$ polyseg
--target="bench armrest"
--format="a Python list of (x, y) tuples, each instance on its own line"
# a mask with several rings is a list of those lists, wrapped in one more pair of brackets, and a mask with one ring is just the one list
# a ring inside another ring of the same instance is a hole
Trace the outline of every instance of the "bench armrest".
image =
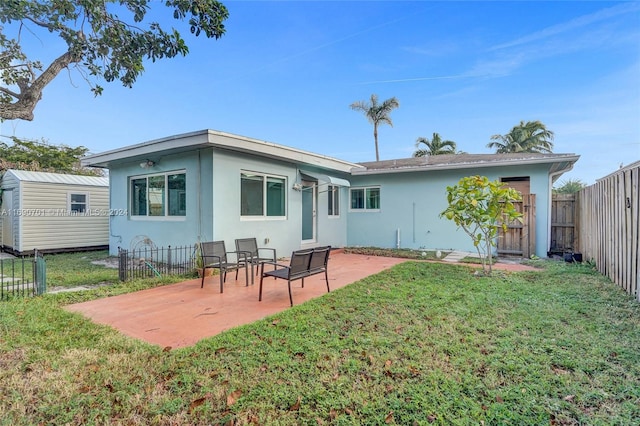
[(277, 268), (283, 268), (290, 269), (290, 267), (289, 265), (285, 265), (277, 262), (271, 261), (262, 261), (264, 262), (260, 262), (263, 268), (264, 266), (264, 264), (273, 265)]

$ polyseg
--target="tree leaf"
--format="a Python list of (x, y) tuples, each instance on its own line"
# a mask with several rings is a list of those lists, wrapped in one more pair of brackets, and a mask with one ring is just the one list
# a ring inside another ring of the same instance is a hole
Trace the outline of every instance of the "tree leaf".
[(298, 396), (296, 403), (289, 408), (289, 411), (298, 411), (300, 407), (301, 403), (301, 396)]
[(242, 394), (242, 391), (240, 390), (236, 390), (227, 396), (227, 406), (230, 406), (236, 403), (238, 398), (240, 398)]

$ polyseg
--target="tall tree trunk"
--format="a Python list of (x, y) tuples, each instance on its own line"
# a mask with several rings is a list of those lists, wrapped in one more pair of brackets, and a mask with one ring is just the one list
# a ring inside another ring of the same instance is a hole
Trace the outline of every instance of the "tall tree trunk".
[(378, 139), (378, 134), (377, 123), (374, 123), (374, 137), (375, 145), (376, 161), (379, 161)]

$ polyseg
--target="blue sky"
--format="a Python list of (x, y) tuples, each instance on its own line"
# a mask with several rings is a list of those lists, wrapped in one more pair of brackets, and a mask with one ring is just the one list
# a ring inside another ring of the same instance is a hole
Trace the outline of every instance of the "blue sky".
[[(218, 41), (191, 37), (183, 23), (172, 21), (159, 4), (153, 6), (156, 17), (182, 31), (191, 50), (189, 56), (151, 63), (132, 89), (124, 88), (118, 83), (103, 83), (104, 95), (95, 98), (77, 71), (64, 72), (46, 89), (32, 121), (8, 121), (1, 124), (0, 134), (48, 140), (51, 144), (83, 145), (95, 153), (166, 136), (208, 128), (238, 134), (356, 162), (376, 160), (371, 126), (362, 114), (349, 109), (351, 102), (368, 99), (375, 92), (381, 100), (395, 95), (401, 106), (391, 114), (395, 126), (379, 129), (380, 159), (411, 157), (417, 137), (431, 137), (434, 132), (457, 143), (459, 149), (469, 153), (492, 153), (486, 146), (493, 134), (504, 134), (522, 120), (539, 120), (555, 133), (555, 153), (575, 153), (581, 156), (574, 169), (559, 180), (579, 179), (588, 184), (640, 158), (640, 2), (479, 2), (391, 2), (224, 1), (230, 12), (226, 34)], [(31, 47), (51, 56), (65, 46), (57, 39), (41, 33), (27, 42)]]

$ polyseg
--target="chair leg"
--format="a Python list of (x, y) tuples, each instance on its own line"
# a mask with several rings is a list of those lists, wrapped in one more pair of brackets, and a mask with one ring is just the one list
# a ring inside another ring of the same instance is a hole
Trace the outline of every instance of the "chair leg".
[(291, 288), (291, 280), (288, 280), (288, 287), (290, 302), (291, 307), (293, 306), (293, 302)]
[(221, 269), (220, 270), (220, 293), (223, 293), (223, 286), (224, 282), (226, 279), (226, 271), (222, 272), (224, 271)]
[(329, 272), (325, 271), (325, 278), (327, 286), (327, 287), (328, 292), (330, 292), (330, 290), (328, 278), (328, 273)]
[(206, 274), (206, 270), (208, 269), (204, 268), (202, 270), (201, 287), (202, 289), (204, 285), (204, 281)]
[(261, 274), (259, 286), (259, 301), (261, 301), (262, 297), (262, 291), (263, 279), (263, 275)]
[[(248, 286), (249, 284), (249, 282), (248, 267), (246, 263), (244, 264), (245, 274), (245, 286)], [(252, 280), (252, 286), (253, 284), (253, 275), (251, 276)]]
[(302, 280), (302, 284), (301, 287), (304, 288), (304, 278), (302, 278), (301, 282)]

